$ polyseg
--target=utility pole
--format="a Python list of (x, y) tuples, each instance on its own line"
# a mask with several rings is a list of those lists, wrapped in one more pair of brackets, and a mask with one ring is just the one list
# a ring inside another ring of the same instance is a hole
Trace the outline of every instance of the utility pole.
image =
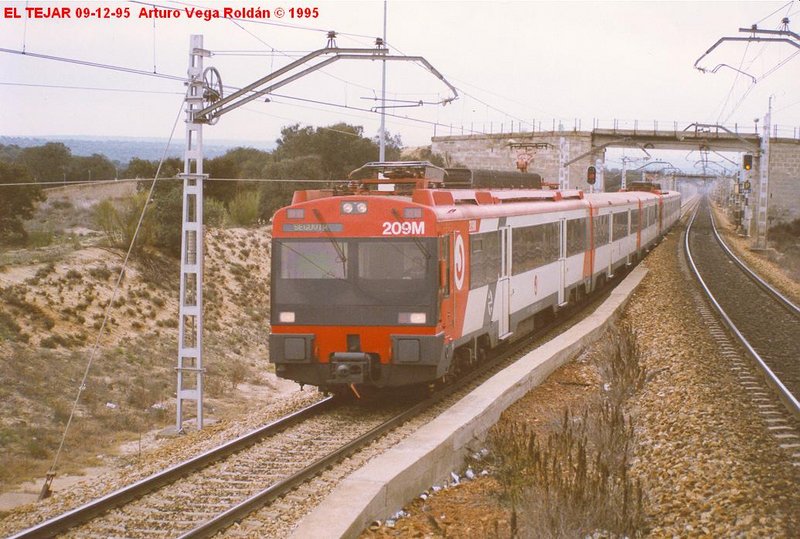
[(620, 187), (619, 191), (625, 191), (627, 187), (626, 179), (627, 167), (627, 158), (623, 156), (622, 160), (621, 179)]
[(767, 249), (767, 238), (768, 216), (767, 216), (769, 192), (769, 158), (772, 103), (772, 96), (769, 96), (768, 111), (764, 119), (762, 127), (763, 133), (761, 140), (760, 152), (758, 165), (759, 167), (759, 193), (757, 205), (756, 232), (756, 249)]
[(569, 189), (569, 169), (567, 164), (569, 156), (569, 141), (565, 136), (560, 137), (559, 156), (559, 189), (564, 190)]
[[(385, 162), (385, 118), (386, 96), (386, 81), (387, 69), (386, 60), (382, 60), (382, 80), (381, 103), (381, 115), (379, 147), (379, 162)], [(384, 0), (383, 36), (383, 42), (378, 44), (387, 47), (387, 0)]]

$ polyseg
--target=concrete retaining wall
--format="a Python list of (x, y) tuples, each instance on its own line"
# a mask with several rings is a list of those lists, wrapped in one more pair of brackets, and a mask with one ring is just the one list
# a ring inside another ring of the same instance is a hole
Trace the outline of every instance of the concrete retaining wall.
[(789, 139), (772, 139), (770, 143), (769, 170), (769, 190), (768, 213), (769, 226), (784, 222), (789, 222), (800, 218), (800, 141)]
[(449, 476), (450, 472), (461, 468), (470, 448), (474, 451), (504, 410), (544, 380), (554, 371), (600, 337), (610, 322), (616, 318), (648, 270), (640, 265), (612, 292), (610, 296), (594, 313), (562, 334), (528, 354), (465, 397), (450, 409), (387, 452), (376, 458), (344, 480), (315, 510), (302, 521), (291, 537), (298, 539), (356, 537), (372, 521), (390, 516), (427, 488)]

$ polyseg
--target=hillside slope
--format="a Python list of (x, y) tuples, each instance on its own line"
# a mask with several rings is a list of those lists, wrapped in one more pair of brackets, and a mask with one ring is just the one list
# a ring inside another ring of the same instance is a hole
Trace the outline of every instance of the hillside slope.
[[(26, 479), (43, 477), (52, 460), (96, 341), (98, 346), (61, 458), (60, 474), (110, 463), (120, 442), (139, 438), (146, 432), (173, 424), (177, 346), (179, 261), (155, 255), (131, 262), (111, 303), (113, 291), (125, 254), (103, 246), (103, 239), (90, 220), (92, 196), (70, 197), (62, 193), (50, 197), (27, 226), (31, 231), (47, 230), (49, 245), (0, 252), (0, 379), (0, 450), (5, 456), (0, 472), (0, 493)], [(276, 381), (267, 362), (270, 228), (266, 227), (247, 229), (207, 229), (205, 243), (205, 321), (206, 413), (209, 418), (232, 417), (246, 407), (263, 405), (298, 386)], [(108, 307), (108, 326), (98, 341), (99, 329)]]

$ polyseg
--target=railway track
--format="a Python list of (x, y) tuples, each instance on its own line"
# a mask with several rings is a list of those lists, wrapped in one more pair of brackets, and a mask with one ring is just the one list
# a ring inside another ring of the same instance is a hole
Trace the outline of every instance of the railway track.
[(14, 536), (19, 537), (50, 537), (57, 534), (78, 537), (190, 537), (208, 536), (232, 523), (254, 507), (259, 507), (284, 494), (320, 470), (382, 434), (383, 429), (392, 428), (391, 422), (401, 422), (411, 406), (402, 404), (366, 409), (353, 405), (345, 405), (327, 399), (202, 455)]
[[(798, 360), (800, 356), (800, 310), (747, 268), (724, 244), (717, 232), (708, 201), (703, 199), (688, 226), (685, 244), (688, 261), (703, 290), (727, 327), (752, 358), (752, 363), (775, 392), (789, 413), (796, 419), (800, 418), (800, 364)], [(741, 369), (740, 378), (744, 386), (751, 391), (756, 405), (765, 415), (778, 415), (770, 399), (759, 390), (760, 385), (747, 367), (734, 362), (734, 369)], [(784, 430), (781, 419), (776, 416), (767, 419), (777, 433), (776, 437), (785, 436), (786, 448), (800, 450), (800, 441), (788, 426)], [(702, 314), (710, 324), (710, 329), (721, 345), (724, 354), (734, 358), (737, 353), (722, 329), (716, 329), (710, 313)]]
[(532, 344), (568, 327), (600, 301), (611, 286), (610, 282), (607, 290), (595, 295), (587, 304), (569, 309), (565, 314), (525, 339), (501, 349), (494, 360), (424, 400), (368, 408), (326, 399), (203, 454), (12, 536), (11, 539), (50, 537), (61, 534), (67, 537), (209, 537), (282, 497), (327, 468), (416, 416), (435, 407), (447, 406), (522, 355)]

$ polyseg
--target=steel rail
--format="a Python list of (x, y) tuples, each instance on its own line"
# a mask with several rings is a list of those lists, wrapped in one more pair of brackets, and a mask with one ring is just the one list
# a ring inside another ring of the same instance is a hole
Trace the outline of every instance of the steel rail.
[(741, 269), (757, 284), (786, 308), (790, 312), (797, 316), (800, 316), (800, 307), (795, 304), (754, 272), (740, 259), (735, 255), (722, 238), (718, 232), (713, 212), (711, 214), (712, 230), (717, 240), (729, 256), (737, 265)]
[(684, 241), (686, 255), (696, 279), (727, 327), (739, 341), (754, 360), (756, 365), (762, 372), (768, 384), (772, 386), (788, 411), (796, 418), (800, 418), (800, 403), (797, 399), (785, 386), (782, 382), (773, 372), (740, 331), (728, 315), (722, 308), (701, 276), (692, 256), (689, 241), (692, 226), (699, 210), (699, 206), (687, 226)]
[(459, 387), (453, 385), (446, 394), (441, 392), (415, 405), (359, 437), (354, 439), (331, 453), (317, 460), (307, 467), (280, 481), (271, 485), (264, 490), (254, 495), (179, 537), (179, 539), (189, 539), (210, 537), (223, 530), (284, 495), (355, 452), (432, 406)]
[(483, 365), (465, 374), (454, 383), (445, 386), (429, 397), (358, 438), (355, 439), (328, 455), (319, 459), (306, 468), (267, 488), (179, 537), (179, 539), (194, 539), (211, 537), (245, 518), (256, 511), (286, 494), (308, 480), (392, 430), (451, 395), (501, 367), (513, 356), (525, 350), (548, 333), (571, 322), (574, 318), (598, 303), (613, 286), (615, 282), (621, 281), (621, 276), (610, 281), (591, 295), (589, 300), (570, 307), (562, 311), (562, 315), (543, 325), (526, 337), (503, 346), (496, 350), (497, 356)]
[(100, 498), (11, 536), (9, 539), (28, 539), (52, 537), (151, 492), (176, 481), (182, 477), (253, 445), (259, 441), (323, 411), (333, 406), (333, 397), (328, 397), (318, 402), (270, 423), (238, 438), (134, 483)]

